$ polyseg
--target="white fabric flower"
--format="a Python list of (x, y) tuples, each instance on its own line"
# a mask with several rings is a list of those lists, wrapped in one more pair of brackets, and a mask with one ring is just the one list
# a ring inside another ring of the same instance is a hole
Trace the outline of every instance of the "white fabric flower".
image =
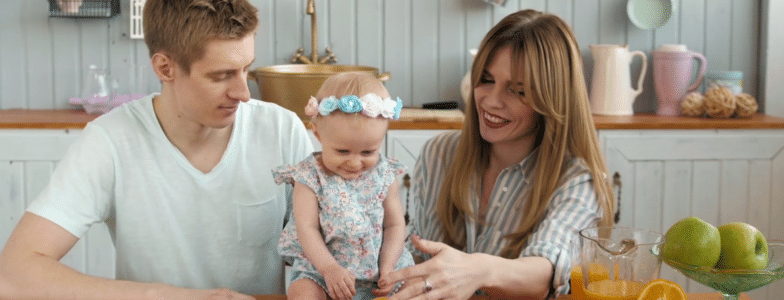
[(382, 115), (383, 117), (392, 119), (395, 115), (395, 109), (397, 105), (396, 101), (389, 98), (387, 98), (383, 100), (383, 106)]
[(372, 93), (369, 93), (361, 98), (360, 100), (362, 104), (363, 109), (362, 113), (367, 116), (372, 118), (376, 118), (383, 110), (382, 102), (382, 98)]

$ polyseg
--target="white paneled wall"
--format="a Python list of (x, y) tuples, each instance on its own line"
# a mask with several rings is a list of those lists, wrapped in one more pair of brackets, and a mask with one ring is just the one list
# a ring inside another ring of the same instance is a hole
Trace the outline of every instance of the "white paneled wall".
[[(393, 75), (386, 85), (393, 94), (399, 95), (407, 106), (417, 106), (429, 101), (459, 101), (459, 82), (470, 66), (468, 49), (476, 47), (487, 30), (501, 18), (519, 9), (532, 8), (556, 13), (572, 25), (582, 49), (588, 83), (593, 62), (587, 47), (591, 44), (628, 44), (630, 49), (646, 51), (651, 66), (650, 51), (665, 43), (684, 43), (691, 49), (704, 53), (708, 60), (708, 70), (738, 70), (744, 72), (744, 90), (757, 97), (758, 83), (761, 0), (680, 0), (675, 14), (665, 26), (654, 30), (641, 30), (630, 23), (625, 12), (626, 0), (508, 0), (503, 8), (474, 0), (316, 0), (319, 55), (323, 55), (325, 47), (330, 46), (341, 64), (357, 64), (376, 67)], [(80, 20), (48, 17), (47, 1), (4, 1), (0, 16), (0, 109), (21, 108), (70, 108), (67, 100), (80, 94), (82, 74), (91, 63), (109, 70), (120, 85), (120, 93), (138, 92), (145, 93), (159, 90), (159, 84), (149, 68), (148, 51), (142, 40), (130, 39), (129, 0), (122, 0), (122, 15), (110, 20)], [(259, 8), (261, 21), (256, 41), (256, 67), (287, 63), (300, 46), (310, 55), (310, 17), (304, 13), (306, 0), (250, 0)], [(634, 105), (636, 112), (654, 112), (657, 105), (652, 83), (652, 68), (648, 68), (643, 92)], [(259, 97), (256, 83), (249, 83), (253, 96)], [(639, 70), (639, 63), (635, 61), (634, 70)]]

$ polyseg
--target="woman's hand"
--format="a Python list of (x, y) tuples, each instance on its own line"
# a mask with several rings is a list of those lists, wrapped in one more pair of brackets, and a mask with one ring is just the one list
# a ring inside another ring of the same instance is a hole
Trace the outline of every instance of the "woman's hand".
[(424, 240), (416, 236), (412, 236), (412, 241), (415, 247), (424, 253), (432, 255), (431, 259), (420, 264), (390, 273), (386, 278), (382, 278), (379, 282), (379, 286), (386, 286), (394, 282), (407, 281), (407, 286), (402, 288), (394, 295), (389, 298), (390, 300), (413, 299), (468, 299), (484, 284), (484, 280), (487, 278), (486, 269), (474, 256), (455, 249), (442, 243)]
[(355, 278), (352, 273), (338, 264), (335, 263), (328, 266), (322, 273), (326, 282), (330, 298), (337, 300), (347, 300), (351, 299), (356, 295), (355, 284)]

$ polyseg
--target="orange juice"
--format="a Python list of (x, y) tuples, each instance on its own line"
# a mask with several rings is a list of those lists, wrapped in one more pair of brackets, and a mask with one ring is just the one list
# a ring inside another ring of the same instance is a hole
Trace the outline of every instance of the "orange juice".
[[(572, 269), (570, 282), (571, 288), (572, 299), (579, 300), (587, 299), (583, 287), (583, 274), (579, 265)], [(607, 270), (601, 265), (597, 264), (590, 264), (588, 272), (589, 282), (594, 282), (609, 279), (609, 274)]]
[(635, 300), (645, 285), (645, 284), (637, 282), (624, 280), (612, 280), (607, 279), (589, 283), (584, 291), (588, 300)]

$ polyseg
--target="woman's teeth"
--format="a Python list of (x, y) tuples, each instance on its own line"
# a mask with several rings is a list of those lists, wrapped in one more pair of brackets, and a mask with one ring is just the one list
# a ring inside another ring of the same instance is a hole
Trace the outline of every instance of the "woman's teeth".
[(485, 112), (484, 114), (484, 118), (488, 121), (492, 123), (504, 123), (509, 122), (508, 120), (491, 115), (490, 114)]

